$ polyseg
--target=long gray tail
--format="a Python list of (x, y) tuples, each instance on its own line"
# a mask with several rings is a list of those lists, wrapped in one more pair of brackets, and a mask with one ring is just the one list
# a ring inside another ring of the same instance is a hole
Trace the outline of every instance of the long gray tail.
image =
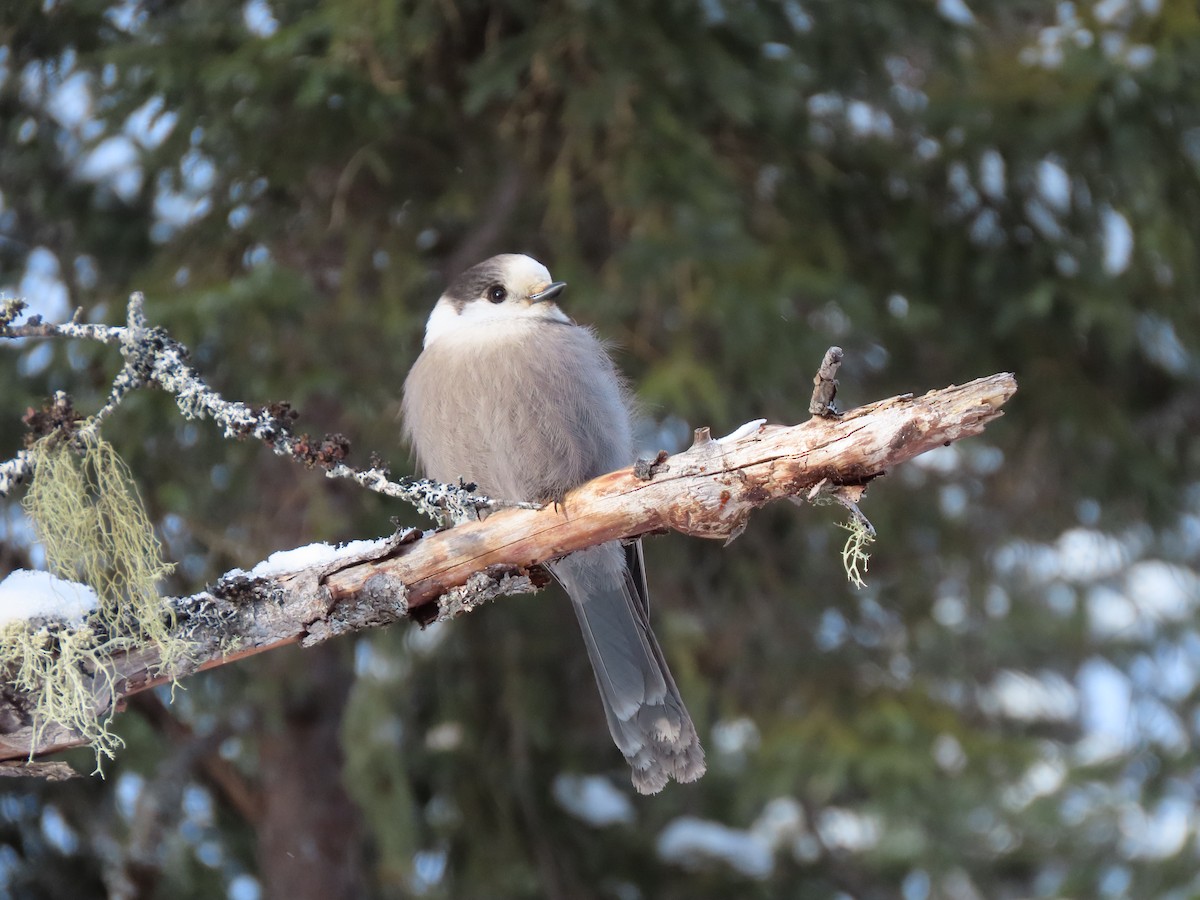
[(632, 768), (632, 782), (640, 794), (658, 793), (671, 777), (683, 783), (698, 779), (706, 770), (704, 754), (693, 724), (649, 624), (647, 596), (641, 562), (641, 549), (639, 541), (623, 549), (619, 543), (604, 544), (549, 564), (552, 572), (569, 594), (582, 630), (612, 737)]

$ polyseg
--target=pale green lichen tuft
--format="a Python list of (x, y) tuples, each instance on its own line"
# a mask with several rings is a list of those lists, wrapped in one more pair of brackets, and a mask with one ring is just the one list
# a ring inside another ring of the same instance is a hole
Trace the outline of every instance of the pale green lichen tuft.
[(839, 526), (849, 533), (842, 550), (842, 561), (849, 583), (858, 588), (865, 587), (866, 583), (863, 576), (866, 571), (870, 555), (867, 549), (875, 540), (875, 532), (861, 515), (855, 515), (846, 523)]
[(188, 643), (174, 636), (175, 614), (161, 599), (156, 585), (170, 570), (128, 470), (111, 445), (85, 427), (70, 441), (56, 434), (41, 439), (30, 450), (35, 462), (35, 476), (23, 504), (45, 553), (49, 571), (61, 578), (89, 585), (98, 594), (99, 606), (83, 624), (14, 622), (0, 630), (0, 663), (9, 671), (16, 686), (35, 700), (32, 750), (49, 722), (56, 722), (81, 733), (96, 751), (98, 768), (102, 756), (111, 757), (122, 741), (108, 729), (117, 696), (110, 663), (114, 653), (151, 644), (158, 650), (158, 671), (171, 671), (187, 651)]
[(37, 625), (22, 621), (12, 621), (0, 629), (0, 655), (7, 664), (14, 687), (36, 699), (31, 740), (31, 758), (49, 723), (54, 722), (78, 732), (92, 747), (96, 754), (96, 772), (100, 770), (101, 757), (113, 758), (115, 749), (124, 743), (109, 727), (117, 699), (115, 687), (108, 665), (109, 648), (89, 625), (69, 626), (45, 623)]
[[(112, 632), (178, 652), (171, 635), (175, 616), (162, 602), (157, 589), (158, 582), (173, 568), (162, 560), (162, 551), (128, 470), (111, 445), (102, 438), (84, 431), (73, 443), (52, 436), (42, 439), (30, 449), (35, 459), (35, 477), (23, 503), (46, 554), (48, 569), (58, 577), (90, 585), (99, 596), (103, 620)], [(77, 453), (71, 443), (81, 447)]]

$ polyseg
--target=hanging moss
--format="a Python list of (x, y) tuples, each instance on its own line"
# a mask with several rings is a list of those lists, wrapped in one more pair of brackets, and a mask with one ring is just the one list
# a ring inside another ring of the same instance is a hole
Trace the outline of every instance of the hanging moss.
[(139, 646), (152, 645), (159, 651), (158, 671), (170, 671), (186, 651), (188, 644), (174, 636), (175, 616), (162, 602), (156, 586), (170, 570), (127, 468), (109, 443), (85, 429), (69, 441), (54, 433), (32, 445), (36, 473), (23, 504), (45, 553), (49, 570), (60, 578), (89, 585), (98, 595), (98, 607), (82, 624), (14, 621), (0, 631), (0, 656), (16, 686), (36, 698), (33, 747), (50, 721), (75, 729), (89, 741), (98, 756), (111, 756), (121, 740), (108, 729), (117, 696), (110, 663), (115, 653)]
[(157, 589), (158, 581), (172, 570), (163, 560), (160, 547), (130, 474), (112, 446), (98, 435), (83, 433), (71, 444), (50, 435), (33, 446), (37, 473), (23, 503), (46, 554), (48, 567), (56, 576), (90, 585), (100, 598), (101, 616), (113, 632), (179, 652), (171, 638), (174, 615), (163, 607)]
[(56, 623), (32, 624), (26, 621), (12, 621), (0, 629), (0, 656), (6, 663), (15, 687), (36, 699), (31, 742), (31, 757), (49, 723), (54, 722), (79, 732), (95, 751), (98, 772), (102, 756), (111, 758), (123, 742), (109, 727), (117, 697), (109, 666), (110, 642), (101, 642), (95, 630), (87, 624), (75, 626)]

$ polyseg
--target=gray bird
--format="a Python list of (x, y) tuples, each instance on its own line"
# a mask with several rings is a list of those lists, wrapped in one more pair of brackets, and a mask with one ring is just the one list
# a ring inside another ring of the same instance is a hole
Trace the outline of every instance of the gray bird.
[[(496, 255), (464, 272), (451, 283), (428, 318), (423, 349), (404, 383), (403, 423), (421, 470), (441, 482), (471, 481), (489, 497), (555, 503), (580, 483), (630, 464), (633, 458), (629, 391), (594, 331), (573, 323), (554, 302), (567, 285), (552, 280), (546, 267), (526, 255)], [(632, 768), (632, 783), (644, 795), (660, 791), (670, 778), (689, 783), (705, 773), (704, 752), (650, 625), (641, 542), (607, 543), (548, 564), (569, 595), (581, 627), (612, 737)]]

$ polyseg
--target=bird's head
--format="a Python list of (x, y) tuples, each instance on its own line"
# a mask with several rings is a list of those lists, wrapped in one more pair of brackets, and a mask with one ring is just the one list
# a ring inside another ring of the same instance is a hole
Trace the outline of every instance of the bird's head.
[(426, 347), (441, 337), (481, 326), (495, 327), (522, 322), (552, 321), (561, 323), (570, 321), (554, 301), (566, 287), (566, 282), (553, 282), (547, 268), (536, 260), (524, 254), (504, 254), (492, 257), (470, 268), (454, 279), (440, 298), (428, 320), (424, 343)]

